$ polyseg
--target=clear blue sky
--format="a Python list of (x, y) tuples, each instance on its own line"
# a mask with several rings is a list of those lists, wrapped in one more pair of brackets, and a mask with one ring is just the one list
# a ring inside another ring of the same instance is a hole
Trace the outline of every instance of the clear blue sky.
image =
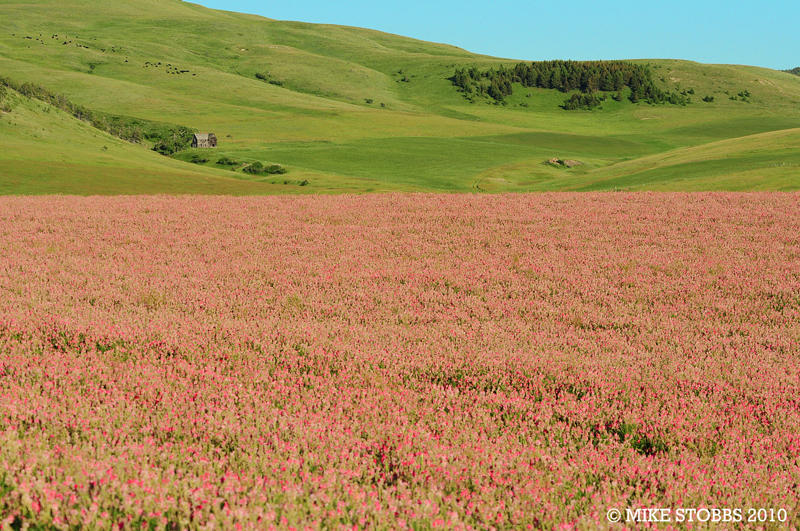
[(366, 27), (431, 41), (453, 44), (474, 52), (503, 57), (531, 60), (562, 58), (576, 59), (676, 58), (715, 63), (749, 64), (783, 69), (800, 65), (800, 0), (601, 0), (569, 0), (553, 1), (527, 0), (377, 0), (347, 0), (340, 2), (321, 0), (258, 1), (254, 0), (192, 0), (208, 7), (259, 14), (270, 18)]

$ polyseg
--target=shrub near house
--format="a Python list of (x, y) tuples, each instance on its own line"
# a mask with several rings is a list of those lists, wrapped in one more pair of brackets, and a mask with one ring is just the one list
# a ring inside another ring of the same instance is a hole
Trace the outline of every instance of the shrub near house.
[(284, 174), (288, 171), (282, 166), (277, 164), (269, 165), (265, 165), (258, 161), (250, 164), (243, 169), (244, 172), (255, 175)]

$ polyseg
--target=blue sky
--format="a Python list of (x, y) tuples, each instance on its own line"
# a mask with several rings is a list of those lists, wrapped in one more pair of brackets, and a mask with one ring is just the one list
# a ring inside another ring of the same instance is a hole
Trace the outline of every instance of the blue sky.
[(339, 2), (324, 0), (257, 1), (253, 0), (193, 0), (208, 7), (259, 14), (275, 19), (338, 24), (371, 28), (431, 41), (453, 44), (478, 53), (525, 60), (574, 59), (675, 58), (717, 63), (749, 64), (782, 69), (800, 65), (800, 0), (727, 0), (641, 0), (637, 1), (589, 0), (540, 1), (536, 0), (438, 0), (374, 1), (354, 0)]

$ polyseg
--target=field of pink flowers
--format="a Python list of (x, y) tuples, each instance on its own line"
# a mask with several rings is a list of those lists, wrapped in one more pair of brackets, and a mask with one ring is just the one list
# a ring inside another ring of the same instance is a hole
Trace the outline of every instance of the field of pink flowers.
[(228, 528), (582, 528), (605, 527), (608, 508), (663, 507), (784, 508), (790, 525), (800, 519), (800, 194), (616, 194), (495, 196), (397, 195), (277, 198), (0, 198), (0, 519), (6, 525), (137, 529)]

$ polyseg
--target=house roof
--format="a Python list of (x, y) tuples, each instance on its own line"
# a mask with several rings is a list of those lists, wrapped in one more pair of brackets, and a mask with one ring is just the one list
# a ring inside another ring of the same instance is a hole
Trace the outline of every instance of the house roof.
[(196, 140), (200, 141), (204, 141), (209, 139), (210, 134), (208, 133), (195, 133), (194, 136)]

